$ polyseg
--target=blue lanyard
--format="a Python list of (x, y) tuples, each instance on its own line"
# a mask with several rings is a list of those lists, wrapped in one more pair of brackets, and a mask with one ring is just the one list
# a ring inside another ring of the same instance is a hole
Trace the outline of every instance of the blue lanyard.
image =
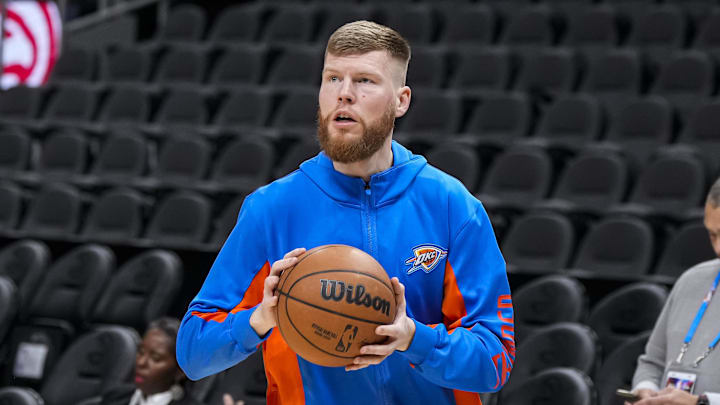
[[(720, 281), (720, 271), (714, 281), (712, 286), (703, 300), (697, 313), (685, 337), (681, 351), (676, 360), (679, 364), (680, 363), (692, 340), (709, 304), (712, 299)], [(720, 340), (720, 332), (713, 341), (709, 345), (705, 352), (695, 360), (694, 366), (697, 367), (702, 360), (713, 350)]]

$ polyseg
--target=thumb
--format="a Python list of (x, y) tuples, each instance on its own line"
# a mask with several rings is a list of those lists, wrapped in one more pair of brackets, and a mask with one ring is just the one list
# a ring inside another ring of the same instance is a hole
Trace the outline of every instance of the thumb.
[(225, 393), (222, 398), (223, 400), (223, 405), (234, 405), (232, 396), (229, 394)]

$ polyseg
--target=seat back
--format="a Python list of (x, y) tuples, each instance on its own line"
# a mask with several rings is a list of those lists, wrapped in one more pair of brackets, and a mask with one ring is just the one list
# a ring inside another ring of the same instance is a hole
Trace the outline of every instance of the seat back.
[(50, 259), (50, 251), (46, 244), (40, 241), (32, 240), (20, 240), (6, 246), (0, 250), (0, 275), (8, 278), (13, 281), (18, 288), (18, 300), (21, 315), (25, 313), (35, 295), (38, 286), (47, 269)]
[(602, 348), (606, 353), (638, 334), (652, 329), (663, 307), (668, 294), (667, 289), (658, 285), (644, 282), (640, 282), (625, 286), (609, 294), (599, 301), (591, 310), (588, 320), (588, 324), (599, 336)]
[(136, 349), (140, 339), (136, 331), (132, 329), (118, 326), (111, 326), (98, 329), (81, 336), (65, 351), (46, 379), (42, 386), (40, 393), (48, 405), (62, 405), (74, 403), (100, 394), (109, 387), (129, 380), (134, 370)]

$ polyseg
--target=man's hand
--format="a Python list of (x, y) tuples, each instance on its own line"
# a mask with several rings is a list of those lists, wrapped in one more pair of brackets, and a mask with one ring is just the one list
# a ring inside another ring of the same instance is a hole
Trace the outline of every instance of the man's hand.
[(293, 266), (297, 263), (298, 257), (305, 252), (306, 248), (296, 248), (284, 256), (284, 258), (273, 263), (269, 274), (264, 281), (263, 299), (250, 316), (250, 325), (258, 335), (262, 337), (271, 329), (277, 325), (277, 319), (275, 309), (278, 302), (278, 298), (276, 292), (280, 277), (283, 271)]
[(697, 403), (698, 397), (687, 392), (673, 387), (668, 387), (656, 393), (652, 396), (636, 402), (632, 405), (694, 405)]
[[(644, 389), (640, 389), (632, 392), (638, 396), (640, 400), (653, 397), (659, 394), (658, 393), (658, 392), (654, 390), (645, 388)], [(638, 402), (631, 403), (625, 400), (624, 405), (634, 405)]]
[(378, 364), (395, 351), (405, 351), (411, 343), (415, 333), (415, 323), (406, 315), (405, 286), (399, 282), (398, 277), (393, 277), (391, 281), (395, 295), (396, 305), (396, 316), (392, 324), (379, 326), (376, 328), (375, 333), (379, 335), (388, 336), (384, 344), (368, 345), (363, 346), (360, 350), (361, 355), (355, 358), (352, 365), (346, 366), (345, 370), (348, 371), (358, 370), (373, 365)]

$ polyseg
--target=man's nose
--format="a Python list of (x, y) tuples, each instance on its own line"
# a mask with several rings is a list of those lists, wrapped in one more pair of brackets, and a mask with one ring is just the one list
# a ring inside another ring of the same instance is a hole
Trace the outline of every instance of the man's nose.
[(340, 88), (338, 96), (338, 101), (341, 103), (348, 103), (352, 104), (355, 100), (354, 89), (352, 85), (352, 80), (344, 80)]

